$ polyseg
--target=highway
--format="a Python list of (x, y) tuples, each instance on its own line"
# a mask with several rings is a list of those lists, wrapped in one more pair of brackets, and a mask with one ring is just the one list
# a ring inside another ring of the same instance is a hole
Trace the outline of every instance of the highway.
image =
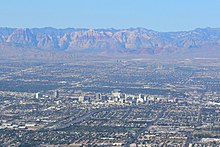
[(135, 135), (135, 136), (132, 137), (125, 145), (125, 147), (129, 147), (131, 144), (135, 142), (135, 141), (139, 136), (139, 135), (145, 131), (151, 126), (159, 120), (164, 114), (164, 113), (166, 110), (164, 107), (161, 112), (157, 115), (156, 119), (152, 121), (147, 123), (146, 126), (145, 126), (141, 128), (140, 129)]
[(130, 106), (128, 107), (121, 107), (107, 108), (103, 108), (95, 109), (88, 113), (77, 118), (73, 117), (70, 116), (63, 120), (59, 121), (54, 124), (50, 125), (50, 124), (47, 126), (41, 129), (44, 130), (46, 129), (53, 130), (65, 128), (70, 126), (81, 122), (89, 118), (94, 114), (99, 112), (106, 111), (117, 110), (126, 109), (130, 110), (128, 112), (129, 114), (132, 109), (132, 107)]

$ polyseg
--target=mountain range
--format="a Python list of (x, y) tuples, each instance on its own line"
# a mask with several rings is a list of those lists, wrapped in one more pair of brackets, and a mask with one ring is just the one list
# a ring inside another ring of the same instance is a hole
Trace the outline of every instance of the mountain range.
[(79, 29), (69, 28), (65, 29), (45, 28), (2, 28), (0, 30), (0, 57), (8, 57), (27, 56), (31, 57), (42, 56), (49, 56), (58, 55), (64, 57), (77, 52), (83, 53), (106, 54), (123, 54), (127, 55), (134, 54), (159, 55), (187, 54), (202, 53), (213, 52), (216, 56), (220, 51), (220, 29), (212, 28), (200, 28), (190, 31), (168, 32), (161, 32), (150, 30), (143, 28), (115, 29)]

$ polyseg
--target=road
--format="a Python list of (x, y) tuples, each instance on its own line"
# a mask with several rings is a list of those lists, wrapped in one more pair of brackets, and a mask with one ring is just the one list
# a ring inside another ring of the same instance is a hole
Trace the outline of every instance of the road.
[(147, 123), (146, 126), (142, 127), (135, 135), (135, 136), (130, 139), (125, 145), (125, 147), (129, 147), (131, 144), (135, 142), (135, 141), (139, 136), (139, 135), (145, 131), (151, 126), (159, 120), (164, 114), (164, 113), (166, 110), (164, 107), (161, 112), (157, 115), (156, 119), (152, 121)]
[(187, 139), (185, 144), (184, 147), (189, 147), (189, 145), (192, 141), (192, 134), (193, 133), (189, 132), (187, 134)]
[(59, 121), (52, 125), (49, 125), (41, 129), (44, 129), (42, 130), (47, 129), (52, 130), (65, 128), (71, 126), (71, 125), (79, 123), (91, 117), (93, 114), (104, 111), (118, 110), (123, 109), (131, 109), (130, 106), (128, 107), (122, 107), (106, 108), (101, 108), (93, 110), (90, 112), (77, 118), (73, 117), (71, 117), (71, 116), (63, 120)]

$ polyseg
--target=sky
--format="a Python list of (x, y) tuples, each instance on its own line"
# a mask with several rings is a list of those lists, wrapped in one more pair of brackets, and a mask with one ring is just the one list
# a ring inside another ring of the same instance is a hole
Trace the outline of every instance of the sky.
[(143, 28), (166, 32), (171, 31), (175, 31), (192, 30), (196, 28), (204, 28), (209, 27), (216, 28), (220, 28), (220, 0), (0, 0), (0, 27), (28, 28), (43, 27), (66, 28), (89, 28), (93, 29), (102, 28), (113, 28), (118, 29), (143, 27)]

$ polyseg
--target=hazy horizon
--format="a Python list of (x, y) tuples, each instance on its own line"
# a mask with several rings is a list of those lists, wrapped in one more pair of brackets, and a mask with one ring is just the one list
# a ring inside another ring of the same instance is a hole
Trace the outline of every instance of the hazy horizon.
[(153, 31), (164, 33), (175, 32), (182, 32), (186, 31), (187, 32), (192, 31), (198, 29), (220, 29), (220, 27), (212, 27), (206, 26), (208, 27), (201, 27), (193, 28), (189, 30), (178, 30), (174, 31), (176, 30), (172, 31), (160, 31), (152, 29), (141, 27), (137, 27), (121, 28), (81, 28), (75, 27), (77, 28), (73, 27), (65, 27), (61, 28), (49, 26), (35, 27), (14, 27), (0, 26), (0, 28), (18, 29), (54, 29), (58, 30), (73, 29), (77, 29), (75, 30), (80, 29), (78, 30), (83, 29), (88, 30), (92, 29), (90, 30), (112, 30), (110, 29), (117, 30), (122, 30), (137, 29), (144, 29), (148, 30)]
[(204, 28), (208, 27), (215, 28), (219, 28), (220, 21), (218, 17), (220, 13), (219, 9), (220, 5), (220, 1), (215, 0), (211, 1), (201, 1), (197, 0), (191, 1), (188, 0), (184, 1), (167, 0), (167, 1), (160, 0), (152, 1), (139, 0), (135, 1), (129, 0), (122, 0), (118, 1), (114, 0), (107, 0), (103, 1), (99, 0), (87, 1), (83, 0), (79, 1), (64, 0), (66, 1), (55, 1), (49, 0), (45, 1), (41, 0), (32, 2), (26, 0), (20, 1), (13, 0), (11, 1), (5, 1), (1, 2), (0, 10), (1, 8), (0, 19), (3, 20), (0, 27), (23, 28), (41, 28), (45, 27), (62, 28), (87, 28), (98, 29), (113, 28), (118, 29), (131, 28), (135, 28), (139, 27), (162, 32), (187, 31), (197, 28)]

